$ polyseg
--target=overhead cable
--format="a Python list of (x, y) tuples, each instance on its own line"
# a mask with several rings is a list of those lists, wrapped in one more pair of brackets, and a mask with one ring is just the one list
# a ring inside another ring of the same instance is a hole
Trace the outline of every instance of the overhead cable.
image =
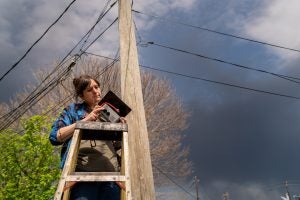
[(136, 13), (158, 19), (162, 21), (165, 21), (170, 22), (175, 24), (179, 24), (185, 26), (194, 28), (210, 32), (217, 34), (235, 38), (252, 42), (260, 44), (274, 47), (291, 51), (298, 52), (299, 54), (300, 50), (292, 48), (274, 44), (267, 42), (260, 41), (244, 37), (226, 33), (210, 29), (201, 27), (199, 26), (192, 25), (185, 23), (172, 20), (154, 15), (147, 14), (140, 11), (135, 10), (131, 10)]
[[(22, 116), (30, 107), (36, 103), (43, 97), (48, 93), (60, 82), (57, 81), (62, 79), (59, 79), (55, 80), (55, 75), (53, 80), (48, 84), (39, 90), (40, 91), (34, 90), (37, 91), (35, 94), (31, 93), (30, 97), (31, 98), (27, 97), (25, 103), (23, 102), (16, 108), (12, 110), (8, 113), (0, 117), (0, 119), (4, 119), (5, 118), (3, 125), (0, 125), (0, 130), (2, 130), (10, 126), (14, 121)], [(117, 20), (117, 17), (111, 24), (94, 39), (84, 50), (86, 50), (102, 36)], [(78, 56), (77, 60), (84, 53), (82, 52)], [(68, 74), (63, 74), (64, 77)], [(24, 109), (25, 105), (26, 109)], [(20, 112), (21, 107), (22, 109)], [(37, 97), (41, 96), (40, 97), (40, 98)], [(49, 77), (51, 76), (46, 76)]]
[(133, 18), (133, 22), (135, 29), (135, 31), (137, 35), (138, 39), (137, 44), (141, 43), (142, 42), (142, 38), (141, 35), (140, 35), (138, 30), (134, 19)]
[(9, 127), (13, 122), (21, 117), (26, 112), (35, 104), (42, 98), (52, 90), (55, 86), (59, 84), (59, 82), (63, 80), (67, 77), (70, 72), (72, 67), (77, 63), (73, 62), (72, 62), (67, 69), (61, 72), (62, 73), (58, 75), (58, 79), (54, 77), (53, 78), (45, 87), (44, 90), (41, 90), (37, 93), (25, 103), (20, 104), (23, 106), (19, 106), (18, 109), (14, 109), (13, 112), (9, 112), (9, 115), (5, 115), (5, 118), (3, 117), (0, 118), (3, 119), (1, 124), (0, 127), (0, 131), (5, 129)]
[[(78, 46), (83, 40), (87, 40), (87, 39), (96, 26), (103, 18), (114, 6), (116, 3), (116, 1), (110, 5), (109, 9), (107, 9), (103, 14), (103, 10), (96, 21), (92, 26), (77, 43), (65, 56), (52, 72), (42, 81), (40, 85), (44, 83), (49, 77), (51, 75), (57, 70), (58, 70), (58, 68), (62, 66), (65, 61), (72, 53)], [(82, 50), (83, 46), (86, 41), (84, 41), (84, 42), (81, 48), (80, 49), (80, 53)], [(103, 34), (102, 32), (101, 36)], [(99, 35), (98, 38), (99, 40)], [(115, 23), (114, 21), (113, 23)]]
[(104, 17), (111, 9), (112, 8), (113, 8), (117, 1), (113, 2), (110, 6), (109, 9), (107, 9), (108, 5), (111, 1), (112, 0), (108, 1), (102, 10), (102, 11), (99, 16), (95, 23), (89, 30), (84, 37), (86, 38), (82, 45), (80, 49), (80, 52), (83, 48), (85, 43), (86, 43), (92, 32), (95, 28), (96, 26)]
[(217, 81), (195, 76), (189, 75), (184, 74), (170, 71), (156, 68), (143, 65), (141, 65), (141, 67), (146, 68), (153, 70), (167, 73), (180, 76), (189, 78), (194, 79), (200, 80), (213, 83), (224, 85), (241, 89), (243, 89), (257, 92), (267, 94), (284, 97), (300, 100), (300, 97), (289, 95), (272, 92), (263, 90), (256, 89), (248, 87), (237, 85), (220, 81)]
[[(17, 108), (15, 108), (8, 113), (0, 117), (0, 119), (7, 117), (9, 115), (17, 109), (24, 105), (26, 102), (33, 98), (32, 96), (35, 92), (39, 90), (39, 89), (49, 78), (51, 76), (59, 70), (59, 68), (63, 66), (66, 61), (66, 60), (82, 41), (93, 31), (95, 27), (103, 18), (111, 9), (116, 3), (116, 1), (110, 5), (109, 9), (108, 9), (104, 12), (102, 11), (97, 20), (93, 25), (87, 32), (80, 40), (66, 55), (61, 61), (52, 71), (52, 72), (47, 75), (39, 85), (35, 89)], [(40, 89), (41, 90), (43, 91), (45, 87)]]
[(75, 3), (76, 0), (73, 0), (60, 15), (45, 31), (31, 46), (19, 60), (9, 68), (9, 70), (7, 71), (1, 76), (0, 81), (1, 82), (5, 76), (6, 76), (21, 62), (27, 55), (32, 49), (46, 34), (62, 17), (67, 11), (73, 3)]
[(210, 60), (227, 64), (231, 65), (236, 67), (245, 69), (255, 71), (272, 75), (288, 81), (300, 84), (300, 81), (296, 81), (296, 80), (300, 80), (300, 78), (296, 77), (289, 76), (275, 73), (264, 70), (246, 66), (244, 65), (238, 64), (228, 61), (203, 55), (185, 50), (180, 49), (173, 47), (157, 43), (152, 42), (148, 42), (145, 44), (139, 46), (145, 47), (147, 45), (152, 45), (168, 49), (184, 53), (199, 57)]
[(115, 18), (113, 22), (97, 36), (87, 47), (86, 46), (84, 50), (83, 48), (81, 55), (83, 53), (93, 45), (106, 31), (118, 20), (118, 16), (117, 18)]
[(194, 198), (196, 198), (195, 196), (188, 191), (182, 186), (175, 181), (169, 176), (168, 177), (167, 173), (164, 172), (159, 168), (155, 165), (153, 163), (153, 165), (158, 171), (164, 175), (166, 176), (164, 177), (166, 177), (174, 184), (182, 190), (187, 194)]
[[(55, 113), (58, 109), (60, 109), (62, 105), (63, 105), (72, 99), (72, 94), (66, 97), (61, 101), (57, 103), (52, 107), (42, 114), (42, 116), (44, 116), (51, 112), (51, 113)], [(95, 75), (95, 78), (99, 78), (98, 77), (103, 75), (107, 70), (113, 66), (114, 66), (115, 63), (119, 61), (119, 57), (111, 60), (113, 60), (113, 61), (105, 66), (99, 73)]]
[[(248, 87), (242, 86), (224, 82), (212, 80), (200, 77), (184, 74), (170, 71), (148, 66), (143, 65), (139, 65), (144, 68), (148, 68), (148, 69), (162, 72), (175, 75), (193, 79), (200, 80), (217, 84), (228, 86), (241, 89), (257, 92), (271, 95), (284, 97), (294, 99), (300, 100), (300, 97), (282, 94), (268, 91), (256, 89)], [(108, 57), (92, 53), (88, 52), (85, 53), (91, 55), (105, 58), (110, 59), (114, 59)]]
[[(1, 116), (0, 119), (2, 119), (6, 118), (5, 122), (6, 120), (7, 122), (7, 117), (12, 118), (18, 109), (22, 109), (23, 110), (25, 106), (27, 106), (39, 95), (41, 91), (46, 91), (49, 86), (50, 83), (52, 82), (56, 82), (61, 79), (62, 76), (59, 74), (62, 74), (63, 70), (57, 67), (56, 66), (56, 70), (54, 70), (44, 78), (42, 82), (22, 101), (23, 102), (19, 104), (18, 107), (14, 108), (7, 113)], [(51, 76), (55, 73), (53, 72), (56, 72), (55, 76)], [(64, 65), (62, 63), (60, 67)], [(46, 84), (44, 83), (47, 81), (48, 81)], [(53, 78), (50, 80), (48, 79)], [(70, 59), (66, 60), (69, 61), (69, 60)]]

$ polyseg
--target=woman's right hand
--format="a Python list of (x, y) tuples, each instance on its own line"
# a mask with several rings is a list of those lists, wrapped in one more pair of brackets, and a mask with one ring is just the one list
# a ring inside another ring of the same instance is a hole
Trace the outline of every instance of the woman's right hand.
[(92, 112), (85, 116), (85, 118), (80, 121), (95, 121), (97, 120), (99, 115), (102, 109), (103, 111), (104, 109), (104, 107), (102, 106), (96, 105), (92, 111)]

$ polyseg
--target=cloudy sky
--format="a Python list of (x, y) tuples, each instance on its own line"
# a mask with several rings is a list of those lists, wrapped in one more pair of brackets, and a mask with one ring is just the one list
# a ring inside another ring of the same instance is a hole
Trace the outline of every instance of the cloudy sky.
[[(300, 163), (298, 154), (300, 139), (300, 127), (298, 121), (300, 117), (300, 100), (257, 92), (165, 73), (160, 74), (168, 78), (187, 109), (192, 112), (189, 122), (189, 128), (185, 131), (186, 137), (185, 143), (190, 146), (192, 160), (194, 164), (194, 173), (200, 180), (200, 189), (201, 199), (209, 200), (222, 199), (223, 192), (229, 192), (231, 199), (258, 200), (278, 199), (285, 193), (284, 181), (288, 179), (290, 192), (294, 195), (300, 194)], [(299, 34), (300, 2), (296, 0), (283, 1), (277, 0), (225, 0), (221, 1), (213, 0), (135, 0), (133, 8), (146, 14), (158, 16), (179, 22), (289, 48), (293, 51), (230, 37), (166, 21), (135, 13), (134, 15), (139, 37), (142, 42), (152, 42), (240, 65), (300, 78), (300, 69), (298, 65), (300, 58), (300, 41)], [(0, 102), (8, 101), (16, 92), (21, 90), (28, 84), (35, 82), (31, 72), (41, 67), (50, 69), (54, 61), (62, 59), (94, 23), (106, 2), (95, 0), (84, 1), (78, 0), (61, 19), (32, 50), (20, 64), (0, 82)], [(299, 83), (289, 81), (267, 74), (235, 67), (235, 66), (152, 45), (138, 47), (140, 64), (196, 77), (269, 92), (299, 97)], [(0, 0), (0, 72), (1, 76), (21, 57), (30, 46), (59, 15), (71, 1), (19, 0)], [(113, 57), (118, 47), (117, 23), (110, 30), (88, 50), (90, 52)], [(96, 29), (98, 33), (111, 23), (118, 14), (115, 6)], [(190, 193), (195, 192), (189, 187)]]

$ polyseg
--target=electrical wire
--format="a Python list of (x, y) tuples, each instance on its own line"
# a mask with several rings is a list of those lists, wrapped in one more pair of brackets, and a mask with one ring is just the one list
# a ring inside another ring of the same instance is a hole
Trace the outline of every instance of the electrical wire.
[(142, 38), (141, 35), (140, 35), (138, 30), (136, 24), (135, 20), (133, 20), (134, 25), (136, 34), (138, 38), (137, 44), (140, 44), (142, 42)]
[[(192, 79), (199, 80), (212, 83), (228, 86), (241, 89), (267, 94), (277, 96), (283, 97), (300, 100), (300, 97), (282, 94), (268, 91), (256, 89), (248, 87), (242, 86), (224, 82), (212, 80), (200, 77), (184, 74), (171, 71), (165, 70), (158, 68), (143, 65), (139, 65), (139, 66), (152, 70), (166, 73), (178, 76), (180, 76)], [(94, 56), (101, 57), (109, 59), (113, 59), (108, 57), (88, 52), (84, 52), (87, 54), (93, 55)]]
[[(44, 88), (40, 88), (46, 81), (50, 82), (48, 80), (53, 74), (59, 70), (59, 68), (63, 66), (68, 60), (66, 60), (82, 41), (93, 31), (95, 27), (103, 18), (114, 6), (116, 3), (116, 1), (110, 5), (109, 9), (107, 9), (103, 14), (104, 8), (103, 10), (99, 16), (97, 20), (94, 24), (80, 40), (67, 54), (61, 61), (43, 80), (35, 89), (36, 90), (32, 91), (30, 95), (17, 107), (11, 110), (11, 111), (0, 117), (0, 119), (2, 119), (8, 116), (11, 116), (12, 112), (13, 112), (20, 108), (25, 104), (32, 100), (36, 96), (32, 96), (39, 90), (45, 90), (45, 86)], [(83, 47), (82, 45), (81, 49)]]
[[(0, 117), (0, 119), (2, 119), (8, 116), (11, 116), (14, 111), (16, 111), (16, 110), (21, 108), (27, 104), (33, 100), (31, 99), (34, 99), (37, 94), (40, 91), (42, 91), (46, 90), (46, 85), (45, 85), (44, 84), (46, 81), (46, 80), (50, 79), (51, 75), (56, 71), (57, 73), (56, 78), (59, 79), (60, 79), (58, 74), (62, 72), (57, 71), (61, 69), (58, 69), (56, 66), (57, 70), (53, 70), (52, 73), (51, 73), (40, 83), (38, 87), (36, 87), (34, 91), (30, 93), (31, 94), (27, 96), (19, 106), (13, 109), (4, 115)], [(40, 86), (41, 88), (43, 84), (44, 85), (43, 89), (42, 87), (41, 89)], [(50, 83), (51, 81), (52, 80), (48, 81)], [(38, 92), (38, 90), (40, 87), (40, 89)]]
[[(73, 94), (69, 95), (61, 101), (57, 103), (51, 108), (47, 110), (47, 111), (42, 114), (42, 116), (45, 116), (51, 112), (52, 113), (58, 112), (56, 111), (61, 108), (61, 106), (71, 100), (73, 95), (71, 95)], [(113, 61), (104, 67), (99, 73), (100, 74), (98, 74), (94, 77), (97, 78), (103, 75), (107, 70), (113, 66), (114, 66), (115, 63), (119, 61), (119, 58), (116, 58), (116, 55), (114, 60), (113, 58)]]
[(192, 25), (185, 23), (169, 19), (161, 17), (154, 15), (147, 14), (143, 12), (135, 10), (131, 10), (136, 13), (147, 16), (163, 21), (170, 22), (174, 24), (178, 24), (181, 25), (198, 29), (205, 31), (206, 31), (221, 35), (231, 37), (238, 39), (244, 40), (260, 44), (274, 47), (291, 51), (298, 52), (299, 54), (300, 50), (283, 46), (270, 43), (247, 38), (245, 37), (235, 35), (222, 32), (198, 26)]
[(201, 80), (207, 82), (215, 83), (218, 84), (232, 87), (246, 90), (253, 91), (257, 92), (271, 95), (284, 97), (294, 99), (300, 100), (300, 97), (289, 95), (272, 92), (263, 90), (256, 89), (248, 87), (237, 85), (220, 81), (217, 81), (195, 76), (189, 75), (184, 74), (160, 69), (143, 65), (139, 65), (143, 67), (143, 68), (147, 68), (153, 70), (167, 73), (179, 76), (181, 76), (193, 79)]
[(195, 56), (200, 57), (205, 59), (214, 61), (231, 65), (236, 67), (254, 71), (269, 74), (285, 80), (299, 84), (300, 84), (300, 82), (295, 80), (300, 80), (300, 78), (296, 77), (289, 76), (275, 73), (264, 70), (246, 66), (244, 65), (238, 64), (228, 61), (203, 55), (185, 50), (180, 49), (165, 45), (157, 43), (152, 42), (148, 42), (145, 44), (143, 44), (139, 46), (145, 47), (145, 45), (151, 45), (160, 47), (184, 53)]
[[(225, 61), (227, 62), (224, 63), (228, 64), (233, 65), (233, 66), (242, 68), (250, 70), (258, 71), (258, 72), (270, 74), (279, 78), (292, 82), (300, 84), (299, 79), (300, 81), (300, 78), (296, 77), (289, 76), (276, 73), (270, 72), (268, 71), (246, 66), (237, 64), (230, 62)], [(146, 47), (150, 44), (154, 44), (154, 42), (150, 42), (142, 44), (142, 38), (140, 34), (135, 23), (135, 28), (138, 35), (139, 41), (137, 44), (137, 45), (142, 47)], [(193, 53), (192, 54), (196, 56), (199, 56), (206, 59), (210, 59), (210, 57), (205, 56), (198, 54)], [(173, 50), (177, 50), (186, 53), (190, 53), (192, 52), (190, 52), (183, 50), (170, 47), (168, 47), (172, 49)], [(212, 58), (214, 61), (223, 62), (224, 62), (223, 60)], [(165, 44), (164, 47), (166, 47)]]
[[(53, 77), (57, 79), (55, 79), (51, 82), (45, 86), (37, 92), (32, 97), (28, 98), (25, 99), (27, 99), (25, 103), (21, 103), (19, 107), (15, 109), (14, 109), (8, 113), (3, 116), (0, 117), (0, 119), (4, 119), (4, 123), (0, 125), (0, 130), (2, 130), (10, 126), (14, 121), (22, 116), (26, 111), (30, 109), (30, 107), (36, 103), (43, 97), (51, 91), (59, 82), (60, 81), (57, 81), (62, 79), (62, 77), (56, 78), (57, 76), (57, 75)], [(85, 49), (86, 50), (102, 36), (117, 20), (117, 17), (110, 25), (93, 40)], [(77, 58), (78, 60), (83, 53), (84, 52), (81, 52)], [(66, 74), (62, 74), (63, 76), (67, 76)], [(21, 109), (22, 107), (22, 111), (18, 111)], [(37, 97), (42, 96), (39, 98)], [(53, 71), (58, 71), (56, 70), (55, 70)], [(26, 107), (25, 109), (23, 108)]]
[[(36, 90), (51, 76), (54, 72), (58, 70), (58, 68), (62, 66), (67, 58), (68, 58), (81, 42), (86, 38), (87, 41), (87, 39), (92, 32), (96, 26), (103, 18), (114, 6), (116, 3), (116, 1), (110, 5), (109, 9), (104, 12), (106, 13), (103, 13), (103, 10), (96, 21), (92, 26), (79, 41), (65, 56), (52, 72), (44, 79), (36, 89)], [(81, 48), (80, 47), (80, 52), (81, 52), (83, 47), (86, 42), (85, 40), (84, 42)], [(33, 92), (35, 92), (34, 90)], [(1, 116), (0, 118), (2, 118)]]
[(12, 112), (10, 112), (10, 115), (4, 119), (0, 126), (0, 131), (5, 129), (9, 127), (13, 122), (19, 118), (26, 112), (30, 109), (31, 106), (35, 104), (42, 98), (52, 90), (55, 86), (59, 84), (59, 81), (66, 79), (63, 77), (67, 77), (71, 70), (71, 69), (75, 64), (76, 63), (71, 63), (67, 69), (62, 72), (58, 76), (59, 79), (58, 80), (54, 79), (48, 84), (47, 85), (44, 90), (39, 91), (34, 97), (29, 99), (29, 101), (25, 104), (23, 104), (17, 109)]
[(81, 55), (95, 43), (108, 29), (118, 20), (118, 16), (117, 18), (115, 18), (113, 22), (108, 26), (107, 27), (107, 28), (102, 31), (90, 44), (83, 50), (82, 49), (82, 53), (79, 55)]
[(106, 14), (113, 8), (117, 1), (116, 1), (110, 5), (109, 9), (107, 9), (108, 5), (111, 1), (111, 0), (107, 2), (105, 6), (102, 10), (102, 11), (99, 16), (95, 23), (89, 30), (84, 37), (86, 37), (86, 38), (81, 47), (80, 50), (81, 51), (89, 38), (91, 35), (93, 31), (98, 23), (99, 22), (103, 19)]
[[(17, 119), (30, 109), (31, 105), (36, 103), (52, 90), (52, 89), (58, 85), (61, 81), (58, 81), (51, 84), (51, 85), (47, 86), (48, 91), (41, 96), (37, 99), (36, 98), (34, 99), (35, 101), (30, 103), (33, 103), (25, 108), (23, 107), (21, 111), (21, 113), (18, 109), (17, 112), (11, 114), (12, 116), (17, 115), (17, 118), (6, 119), (4, 123), (0, 125), (0, 131), (3, 130), (8, 127)], [(105, 67), (104, 68), (100, 73), (96, 75), (96, 78), (100, 76), (104, 73), (118, 61), (119, 61), (119, 58), (116, 58), (118, 54), (118, 50), (115, 56), (115, 59), (113, 59), (113, 62), (112, 62)], [(68, 101), (69, 99), (67, 98), (71, 98), (71, 94), (70, 97), (67, 97), (66, 101), (62, 102), (64, 103)], [(67, 68), (70, 69), (70, 68), (71, 67)], [(49, 87), (51, 86), (51, 88)], [(69, 73), (69, 70), (68, 71)]]
[[(59, 65), (62, 64), (62, 63), (68, 56), (72, 54), (72, 53), (79, 45), (83, 40), (87, 40), (89, 36), (96, 26), (112, 8), (113, 8), (117, 1), (116, 1), (110, 5), (109, 9), (104, 12), (106, 13), (101, 13), (96, 21), (92, 26), (82, 37), (78, 43), (77, 41), (77, 43), (67, 54), (62, 60), (59, 64)], [(86, 42), (87, 41), (84, 41), (82, 47), (81, 47), (79, 52), (81, 52), (81, 51), (83, 47)]]
[(153, 163), (153, 165), (157, 170), (168, 178), (168, 180), (169, 180), (174, 184), (181, 189), (187, 194), (196, 199), (196, 197), (188, 191), (182, 186), (175, 181), (169, 176), (159, 168), (155, 165)]
[(62, 17), (76, 0), (73, 0), (65, 9), (56, 20), (52, 23), (38, 39), (34, 42), (21, 58), (14, 64), (9, 68), (9, 70), (4, 73), (5, 74), (1, 76), (0, 81), (0, 83), (3, 79), (5, 77), (22, 61), (32, 49), (46, 34)]
[(40, 91), (45, 90), (45, 85), (43, 88), (39, 88), (43, 86), (46, 81), (51, 82), (47, 79), (51, 79), (50, 78), (54, 73), (55, 72), (60, 73), (57, 71), (61, 70), (60, 67), (61, 67), (72, 58), (65, 60), (68, 57), (65, 57), (54, 69), (51, 73), (49, 73), (37, 87), (28, 95), (18, 107), (14, 108), (7, 113), (0, 117), (0, 119), (2, 119), (10, 115), (11, 115), (11, 113), (25, 105), (27, 103), (31, 101), (34, 96), (32, 95), (36, 95), (36, 94), (38, 90)]

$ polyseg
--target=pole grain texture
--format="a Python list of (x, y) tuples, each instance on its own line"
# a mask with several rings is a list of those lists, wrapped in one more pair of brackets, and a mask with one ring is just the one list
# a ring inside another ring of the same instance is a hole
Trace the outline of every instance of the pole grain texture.
[(127, 117), (128, 125), (129, 149), (129, 158), (130, 176), (132, 195), (133, 199), (138, 200), (154, 200), (155, 198), (154, 186), (152, 168), (150, 154), (149, 142), (146, 121), (143, 100), (140, 72), (138, 62), (136, 42), (131, 10), (131, 2), (128, 0), (118, 0), (119, 8), (119, 23), (120, 45), (121, 75), (121, 94), (123, 101), (130, 106), (132, 110)]

